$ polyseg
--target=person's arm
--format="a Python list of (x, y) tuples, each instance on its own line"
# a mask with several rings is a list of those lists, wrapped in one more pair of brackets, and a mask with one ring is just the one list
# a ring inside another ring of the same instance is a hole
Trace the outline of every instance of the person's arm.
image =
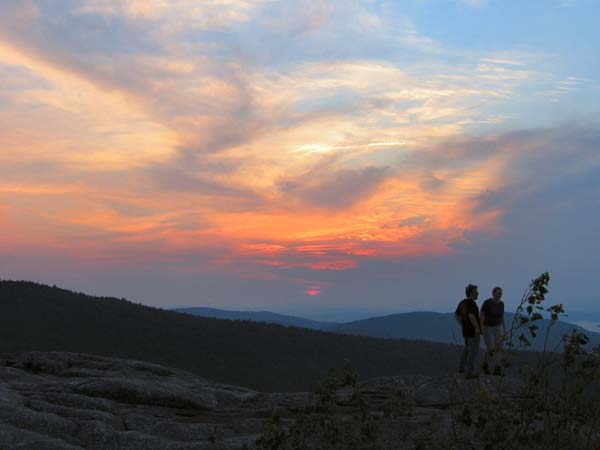
[(484, 302), (481, 308), (480, 315), (480, 329), (482, 330), (484, 326), (484, 321), (487, 308), (488, 304), (487, 302), (488, 301)]
[(474, 314), (473, 313), (469, 313), (468, 317), (475, 329), (476, 335), (480, 335), (481, 334), (479, 325), (477, 320)]

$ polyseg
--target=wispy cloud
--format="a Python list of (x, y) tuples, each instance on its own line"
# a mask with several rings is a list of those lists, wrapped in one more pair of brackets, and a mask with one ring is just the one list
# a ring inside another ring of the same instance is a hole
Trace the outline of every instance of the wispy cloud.
[(458, 2), (469, 6), (480, 7), (481, 7), (487, 4), (488, 0), (457, 0)]
[[(548, 184), (527, 183), (544, 156), (563, 165), (564, 152), (553, 145), (553, 140), (582, 148), (582, 139), (570, 137), (571, 129), (531, 131), (513, 134), (499, 131), (533, 104), (538, 106), (586, 88), (587, 77), (544, 70), (544, 53), (522, 48), (464, 49), (426, 34), (403, 11), (381, 2), (316, 2), (111, 0), (73, 1), (50, 5), (41, 1), (10, 1), (0, 5), (0, 126), (0, 192), (3, 239), (0, 244), (3, 251), (42, 248), (84, 259), (125, 264), (142, 260), (167, 262), (183, 271), (232, 272), (245, 279), (286, 280), (301, 279), (305, 292), (322, 292), (330, 286), (316, 275), (358, 270), (366, 262), (450, 254), (474, 236), (496, 236), (521, 192), (550, 189)], [(595, 165), (593, 154), (586, 152), (581, 164)], [(484, 1), (466, 1), (471, 6), (484, 6)]]

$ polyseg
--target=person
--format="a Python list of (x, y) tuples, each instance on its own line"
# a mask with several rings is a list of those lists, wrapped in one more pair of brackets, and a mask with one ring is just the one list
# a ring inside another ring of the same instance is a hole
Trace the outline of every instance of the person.
[(457, 307), (455, 313), (455, 318), (461, 326), (464, 340), (464, 348), (460, 358), (459, 373), (466, 373), (466, 378), (475, 378), (479, 375), (475, 371), (480, 344), (480, 339), (481, 331), (480, 326), (479, 309), (476, 303), (478, 296), (478, 286), (470, 284), (465, 288), (466, 298), (461, 301)]
[(499, 361), (503, 338), (506, 333), (506, 327), (504, 315), (504, 303), (501, 299), (503, 290), (499, 287), (495, 287), (492, 292), (492, 297), (487, 299), (483, 304), (481, 308), (481, 322), (486, 350), (482, 369), (484, 373), (489, 374), (492, 364), (494, 365), (494, 375), (502, 375), (502, 369)]

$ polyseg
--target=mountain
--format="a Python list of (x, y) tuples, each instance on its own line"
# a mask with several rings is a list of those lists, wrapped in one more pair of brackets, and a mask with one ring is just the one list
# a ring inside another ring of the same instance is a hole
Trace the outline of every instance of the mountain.
[(329, 330), (334, 332), (385, 338), (406, 338), (429, 341), (462, 344), (462, 338), (460, 329), (454, 318), (453, 314), (449, 313), (423, 312), (411, 312), (409, 313), (401, 313), (333, 325)]
[[(400, 313), (343, 323), (323, 322), (264, 311), (259, 312), (243, 311), (229, 311), (211, 308), (197, 307), (199, 308), (180, 308), (175, 311), (206, 317), (212, 317), (230, 320), (246, 320), (329, 331), (335, 333), (390, 339), (404, 339), (462, 345), (462, 337), (460, 327), (455, 321), (453, 313), (421, 312)], [(574, 328), (590, 337), (592, 345), (600, 345), (600, 333), (592, 332), (577, 325), (558, 320), (553, 326), (548, 343), (550, 349), (560, 344), (560, 337)], [(533, 339), (531, 348), (542, 351), (544, 343), (542, 331), (547, 329), (551, 322), (547, 320), (543, 320), (536, 323), (539, 327), (542, 338)], [(507, 313), (506, 319), (508, 329), (515, 314)]]
[[(411, 312), (372, 318), (330, 326), (329, 331), (348, 334), (381, 338), (410, 339), (461, 344), (462, 337), (459, 325), (455, 321), (453, 313), (422, 312)], [(553, 348), (559, 345), (561, 337), (573, 328), (589, 336), (591, 346), (600, 345), (600, 333), (591, 332), (573, 324), (558, 320), (552, 327), (548, 343), (548, 348)], [(543, 350), (545, 332), (551, 324), (550, 320), (545, 319), (535, 322), (540, 331), (538, 337), (532, 340), (532, 348), (536, 350)], [(514, 313), (506, 313), (506, 320), (507, 329), (510, 328)]]
[(220, 319), (235, 320), (244, 320), (257, 322), (270, 323), (282, 325), (320, 330), (324, 330), (329, 328), (334, 324), (330, 322), (322, 322), (289, 315), (285, 315), (267, 311), (243, 311), (227, 310), (205, 307), (190, 307), (186, 308), (175, 308), (170, 310), (174, 311), (204, 317), (208, 317)]
[(314, 304), (306, 303), (301, 305), (297, 304), (293, 305), (285, 306), (280, 305), (271, 310), (274, 312), (304, 318), (321, 322), (336, 323), (343, 323), (402, 312), (396, 309), (392, 310), (379, 308), (372, 308), (349, 306), (328, 306), (320, 305), (316, 308)]
[(346, 359), (351, 360), (359, 375), (364, 378), (415, 373), (435, 376), (455, 371), (461, 347), (446, 344), (370, 338), (246, 321), (232, 321), (199, 317), (133, 303), (123, 299), (90, 296), (55, 287), (24, 281), (0, 281), (0, 352), (57, 351), (88, 353), (111, 357), (142, 360), (188, 371), (211, 380), (244, 386), (265, 391), (296, 391), (309, 389), (333, 367)]

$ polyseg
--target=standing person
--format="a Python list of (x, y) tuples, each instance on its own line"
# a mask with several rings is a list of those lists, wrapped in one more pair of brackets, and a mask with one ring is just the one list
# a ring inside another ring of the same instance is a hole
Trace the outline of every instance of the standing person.
[(494, 375), (502, 375), (502, 370), (499, 363), (499, 356), (502, 345), (502, 339), (506, 332), (506, 328), (504, 316), (504, 304), (502, 300), (502, 289), (499, 287), (495, 287), (492, 292), (492, 297), (486, 300), (481, 307), (481, 322), (486, 350), (484, 361), (482, 367), (484, 373), (489, 374), (492, 363), (494, 366)]
[(478, 296), (478, 286), (470, 284), (465, 288), (466, 298), (460, 302), (455, 312), (455, 317), (457, 321), (461, 326), (465, 345), (461, 356), (459, 368), (459, 373), (466, 373), (466, 378), (476, 378), (478, 375), (475, 370), (479, 350), (481, 330), (480, 326), (479, 309), (476, 303)]

